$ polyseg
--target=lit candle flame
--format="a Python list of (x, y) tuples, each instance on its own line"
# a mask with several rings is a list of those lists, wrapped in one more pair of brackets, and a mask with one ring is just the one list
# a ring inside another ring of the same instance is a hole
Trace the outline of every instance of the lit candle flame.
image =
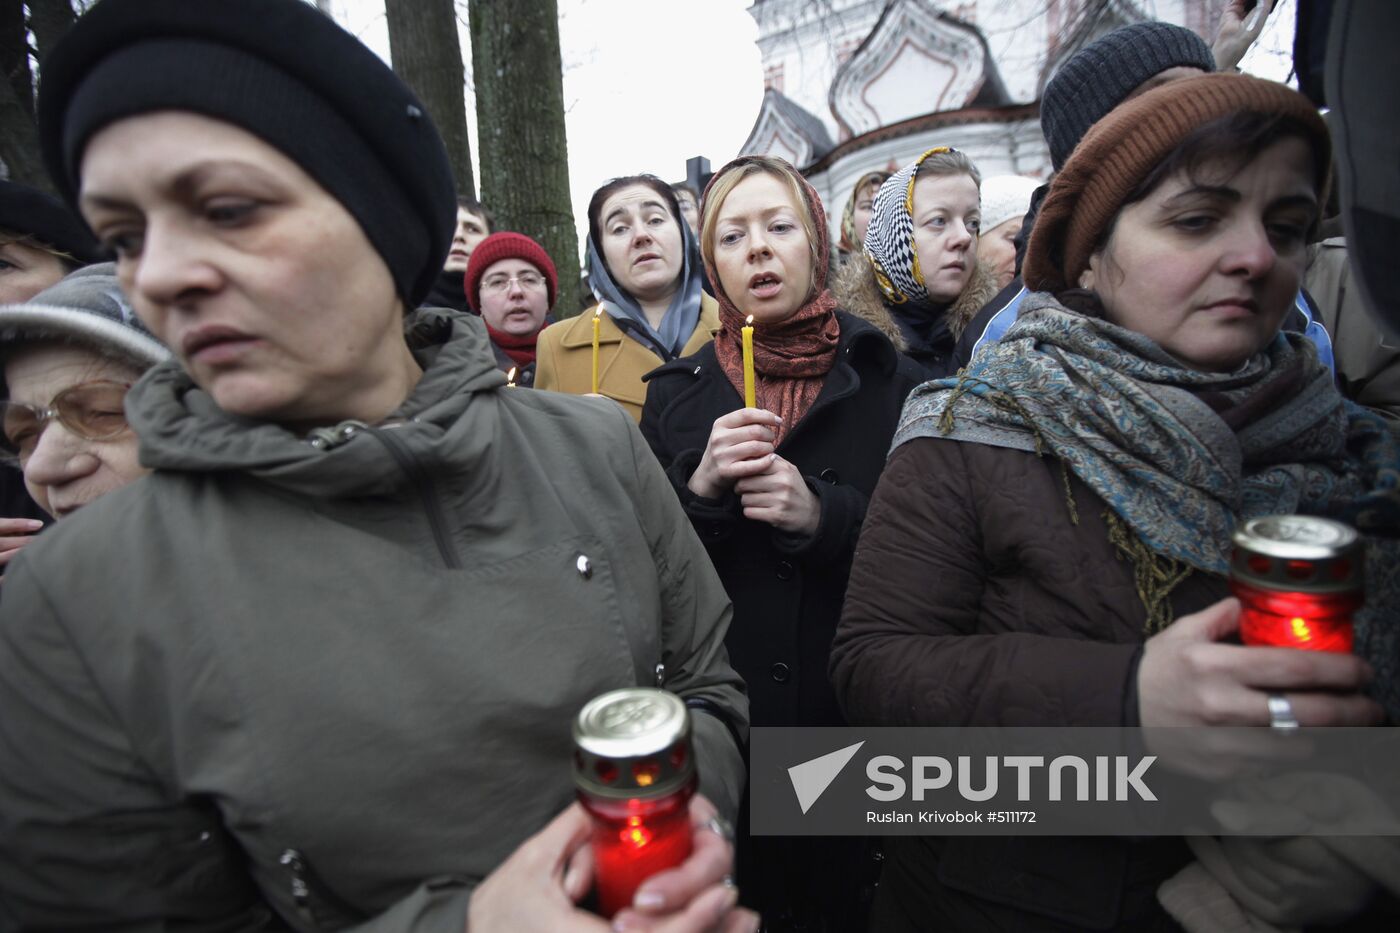
[(746, 325), (752, 326), (754, 320), (753, 315), (748, 315), (746, 319)]
[(515, 380), (517, 371), (517, 367), (512, 367), (507, 374), (509, 388), (515, 386)]

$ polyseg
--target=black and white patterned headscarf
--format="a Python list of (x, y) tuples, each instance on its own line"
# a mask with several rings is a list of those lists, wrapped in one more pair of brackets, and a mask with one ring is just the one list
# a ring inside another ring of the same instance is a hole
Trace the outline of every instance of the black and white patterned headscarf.
[(876, 280), (887, 301), (894, 305), (926, 303), (930, 300), (919, 265), (914, 240), (913, 201), (915, 180), (924, 161), (934, 155), (955, 152), (951, 147), (940, 146), (928, 150), (893, 175), (880, 187), (873, 202), (872, 213), (864, 242), (864, 249), (873, 261)]

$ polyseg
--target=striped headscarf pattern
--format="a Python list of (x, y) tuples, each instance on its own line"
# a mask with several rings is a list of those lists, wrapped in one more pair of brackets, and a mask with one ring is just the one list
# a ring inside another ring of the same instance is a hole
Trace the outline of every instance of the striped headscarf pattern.
[(896, 306), (908, 302), (921, 303), (929, 301), (914, 242), (913, 202), (915, 181), (922, 164), (931, 156), (957, 151), (949, 147), (939, 146), (927, 150), (917, 159), (894, 174), (881, 186), (874, 200), (871, 217), (863, 246), (873, 262), (876, 280), (887, 301)]

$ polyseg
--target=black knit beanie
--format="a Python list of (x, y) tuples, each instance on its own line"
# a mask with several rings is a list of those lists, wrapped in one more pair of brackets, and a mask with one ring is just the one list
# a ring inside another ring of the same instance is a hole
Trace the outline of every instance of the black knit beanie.
[(65, 198), (76, 207), (82, 153), (94, 133), (122, 118), (158, 110), (184, 110), (225, 121), (252, 133), (290, 157), (348, 210), (387, 265), (406, 308), (416, 308), (444, 264), (456, 223), (456, 190), (442, 140), (418, 99), (373, 52), (307, 3), (296, 0), (104, 0), (82, 16), (42, 65), (38, 110), (40, 136), (47, 167)]
[(1215, 72), (1215, 63), (1208, 45), (1195, 33), (1182, 27), (1162, 22), (1142, 22), (1118, 28), (1082, 48), (1066, 61), (1047, 84), (1041, 102), (1041, 126), (1048, 143), (1053, 169), (1059, 171), (1087, 130), (1124, 101), (1137, 86), (1172, 67), (1194, 67), (1208, 73)]
[(73, 258), (73, 265), (80, 266), (99, 261), (103, 258), (97, 243), (83, 223), (55, 198), (37, 189), (6, 180), (0, 180), (0, 233), (6, 232), (33, 239)]

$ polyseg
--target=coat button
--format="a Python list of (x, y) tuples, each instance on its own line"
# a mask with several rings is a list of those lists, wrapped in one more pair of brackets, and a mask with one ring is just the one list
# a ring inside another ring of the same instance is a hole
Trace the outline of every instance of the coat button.
[(790, 562), (785, 560), (778, 563), (776, 569), (776, 574), (778, 579), (786, 581), (792, 579), (795, 569)]
[(576, 567), (578, 574), (586, 580), (591, 578), (593, 571), (590, 559), (586, 555), (580, 554), (577, 559), (576, 563)]
[(781, 662), (777, 662), (770, 666), (770, 675), (775, 682), (782, 683), (787, 682), (790, 676), (790, 669), (788, 665)]
[(839, 474), (833, 468), (826, 468), (818, 475), (821, 480), (830, 484), (835, 485), (839, 482)]

